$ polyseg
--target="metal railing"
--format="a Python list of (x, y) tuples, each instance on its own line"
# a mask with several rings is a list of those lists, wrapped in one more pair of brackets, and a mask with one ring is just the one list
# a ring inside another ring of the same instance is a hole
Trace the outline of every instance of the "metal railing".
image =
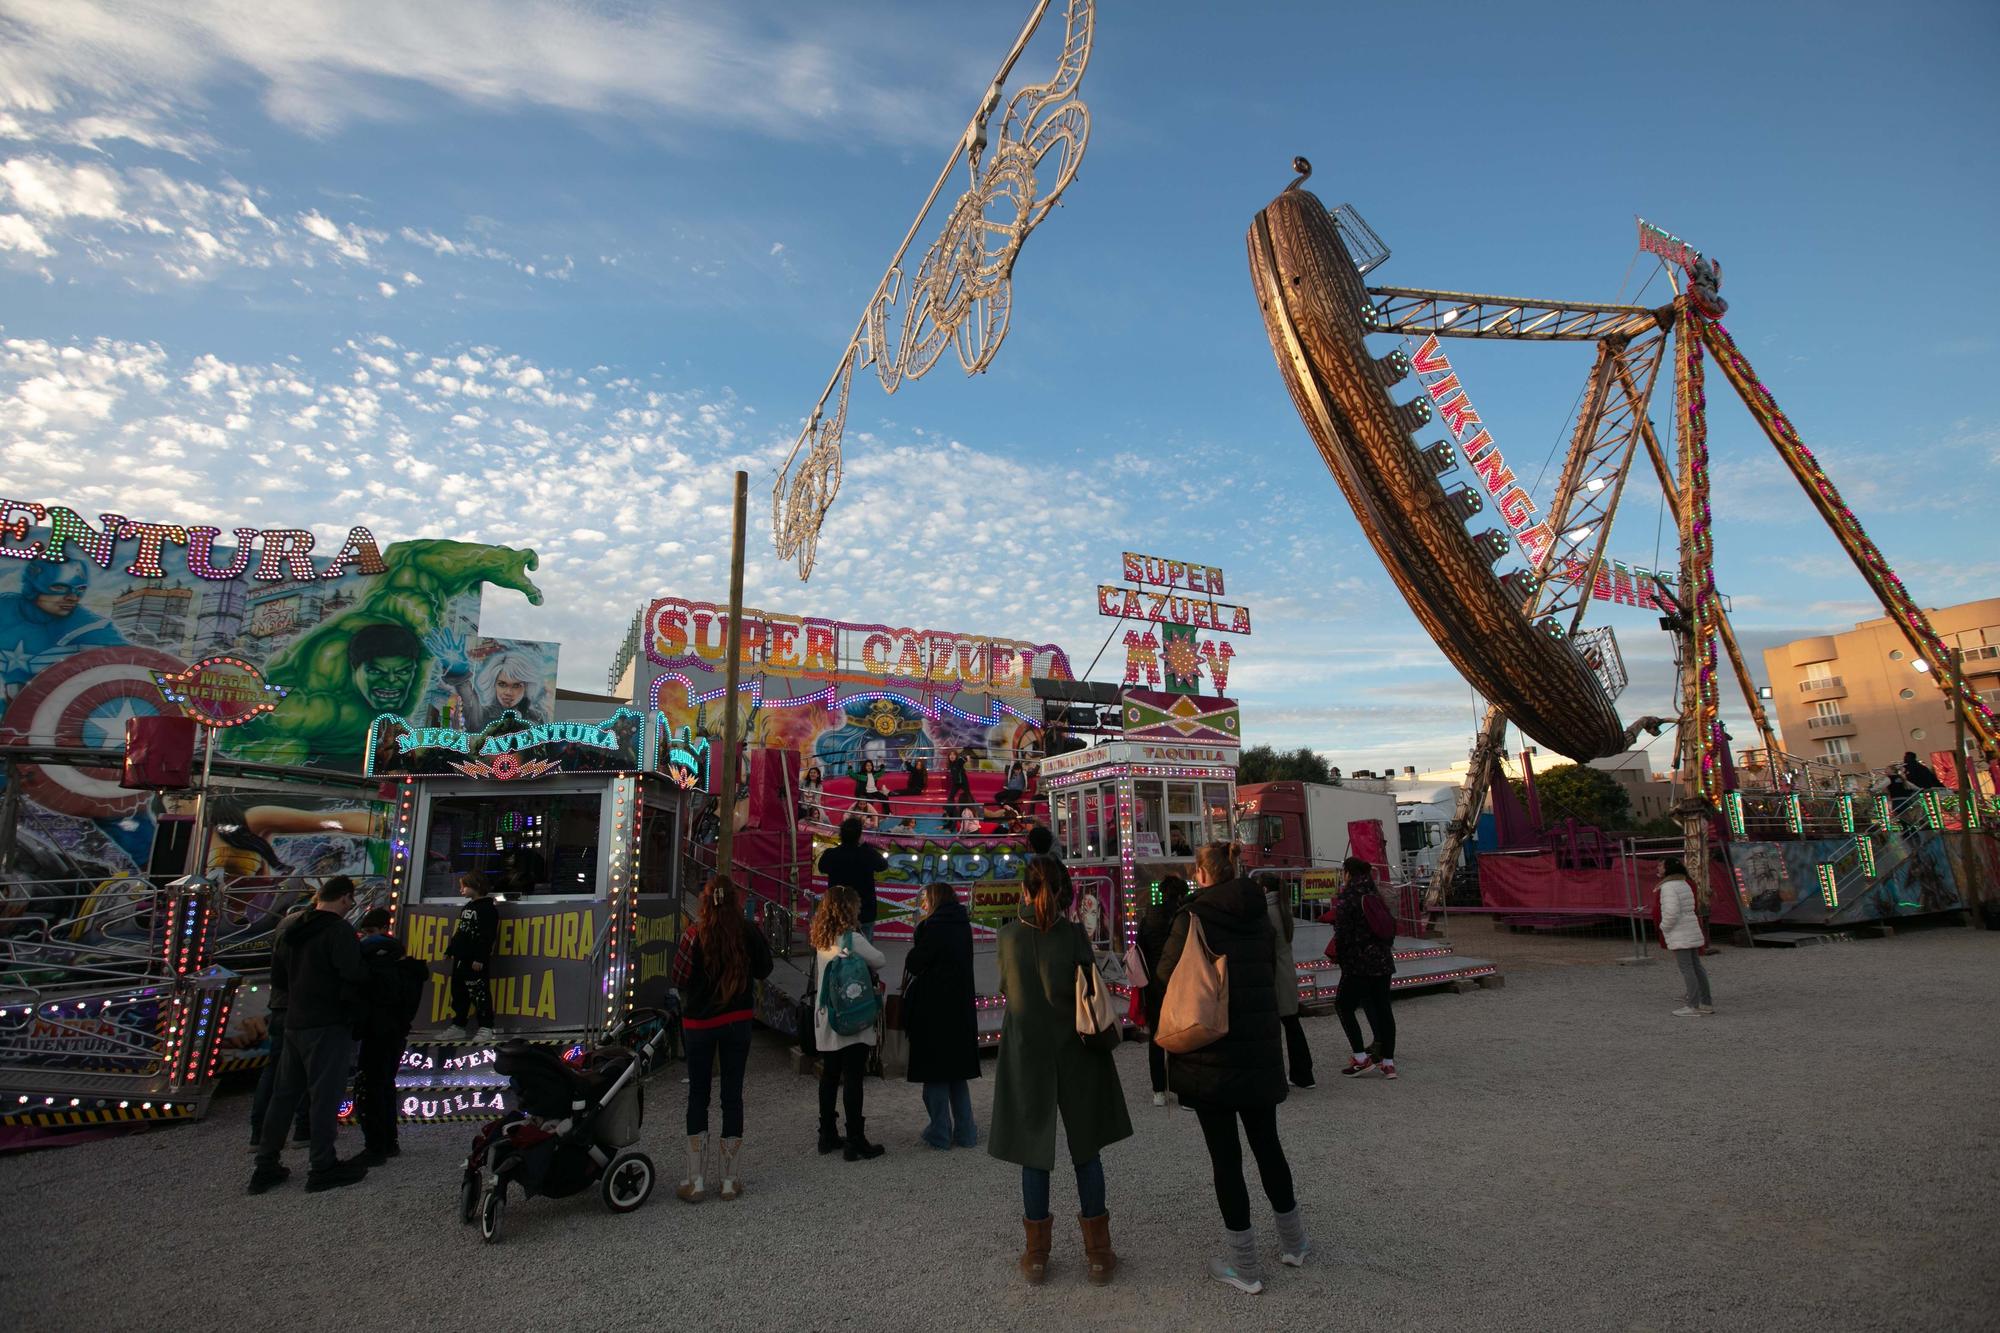
[(1797, 687), (1800, 692), (1810, 692), (1818, 690), (1843, 687), (1843, 678), (1838, 675), (1819, 677), (1810, 677), (1798, 682)]
[(1814, 730), (1842, 727), (1852, 727), (1854, 723), (1851, 715), (1837, 713), (1814, 716), (1808, 719), (1808, 728)]

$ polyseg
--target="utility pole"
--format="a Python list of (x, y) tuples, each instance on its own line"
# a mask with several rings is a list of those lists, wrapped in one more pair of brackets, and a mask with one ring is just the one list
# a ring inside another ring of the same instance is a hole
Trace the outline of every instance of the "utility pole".
[(716, 866), (718, 875), (732, 872), (734, 809), (737, 794), (738, 752), (737, 694), (739, 685), (742, 630), (747, 473), (740, 470), (734, 474), (733, 520), (728, 622), (726, 640), (726, 672), (722, 777), (719, 796), (719, 825)]

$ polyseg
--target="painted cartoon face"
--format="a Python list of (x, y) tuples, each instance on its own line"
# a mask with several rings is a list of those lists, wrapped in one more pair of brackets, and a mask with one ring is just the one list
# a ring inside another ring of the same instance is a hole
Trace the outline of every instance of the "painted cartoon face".
[(88, 586), (85, 581), (60, 581), (44, 585), (41, 593), (34, 598), (35, 606), (44, 613), (58, 617), (67, 617), (77, 609)]
[(526, 695), (527, 687), (523, 683), (501, 675), (495, 680), (495, 699), (502, 708), (518, 708)]
[(416, 658), (390, 655), (361, 662), (352, 673), (353, 684), (372, 710), (400, 714), (408, 712), (419, 666)]

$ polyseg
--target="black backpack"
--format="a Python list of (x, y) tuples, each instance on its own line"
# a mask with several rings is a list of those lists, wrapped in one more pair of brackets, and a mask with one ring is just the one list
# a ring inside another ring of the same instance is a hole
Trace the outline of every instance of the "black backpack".
[(386, 1025), (407, 1032), (413, 1024), (429, 981), (430, 971), (424, 963), (389, 947), (379, 947), (369, 952), (366, 959), (370, 973), (371, 1009)]

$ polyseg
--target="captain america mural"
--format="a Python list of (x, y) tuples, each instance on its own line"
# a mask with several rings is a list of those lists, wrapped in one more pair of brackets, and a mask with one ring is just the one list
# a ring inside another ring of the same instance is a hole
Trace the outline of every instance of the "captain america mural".
[(60, 562), (32, 561), (22, 567), (18, 591), (0, 598), (0, 705), (8, 704), (39, 671), (87, 647), (126, 644), (126, 640), (110, 620), (82, 604), (91, 584), (91, 566), (79, 559)]

